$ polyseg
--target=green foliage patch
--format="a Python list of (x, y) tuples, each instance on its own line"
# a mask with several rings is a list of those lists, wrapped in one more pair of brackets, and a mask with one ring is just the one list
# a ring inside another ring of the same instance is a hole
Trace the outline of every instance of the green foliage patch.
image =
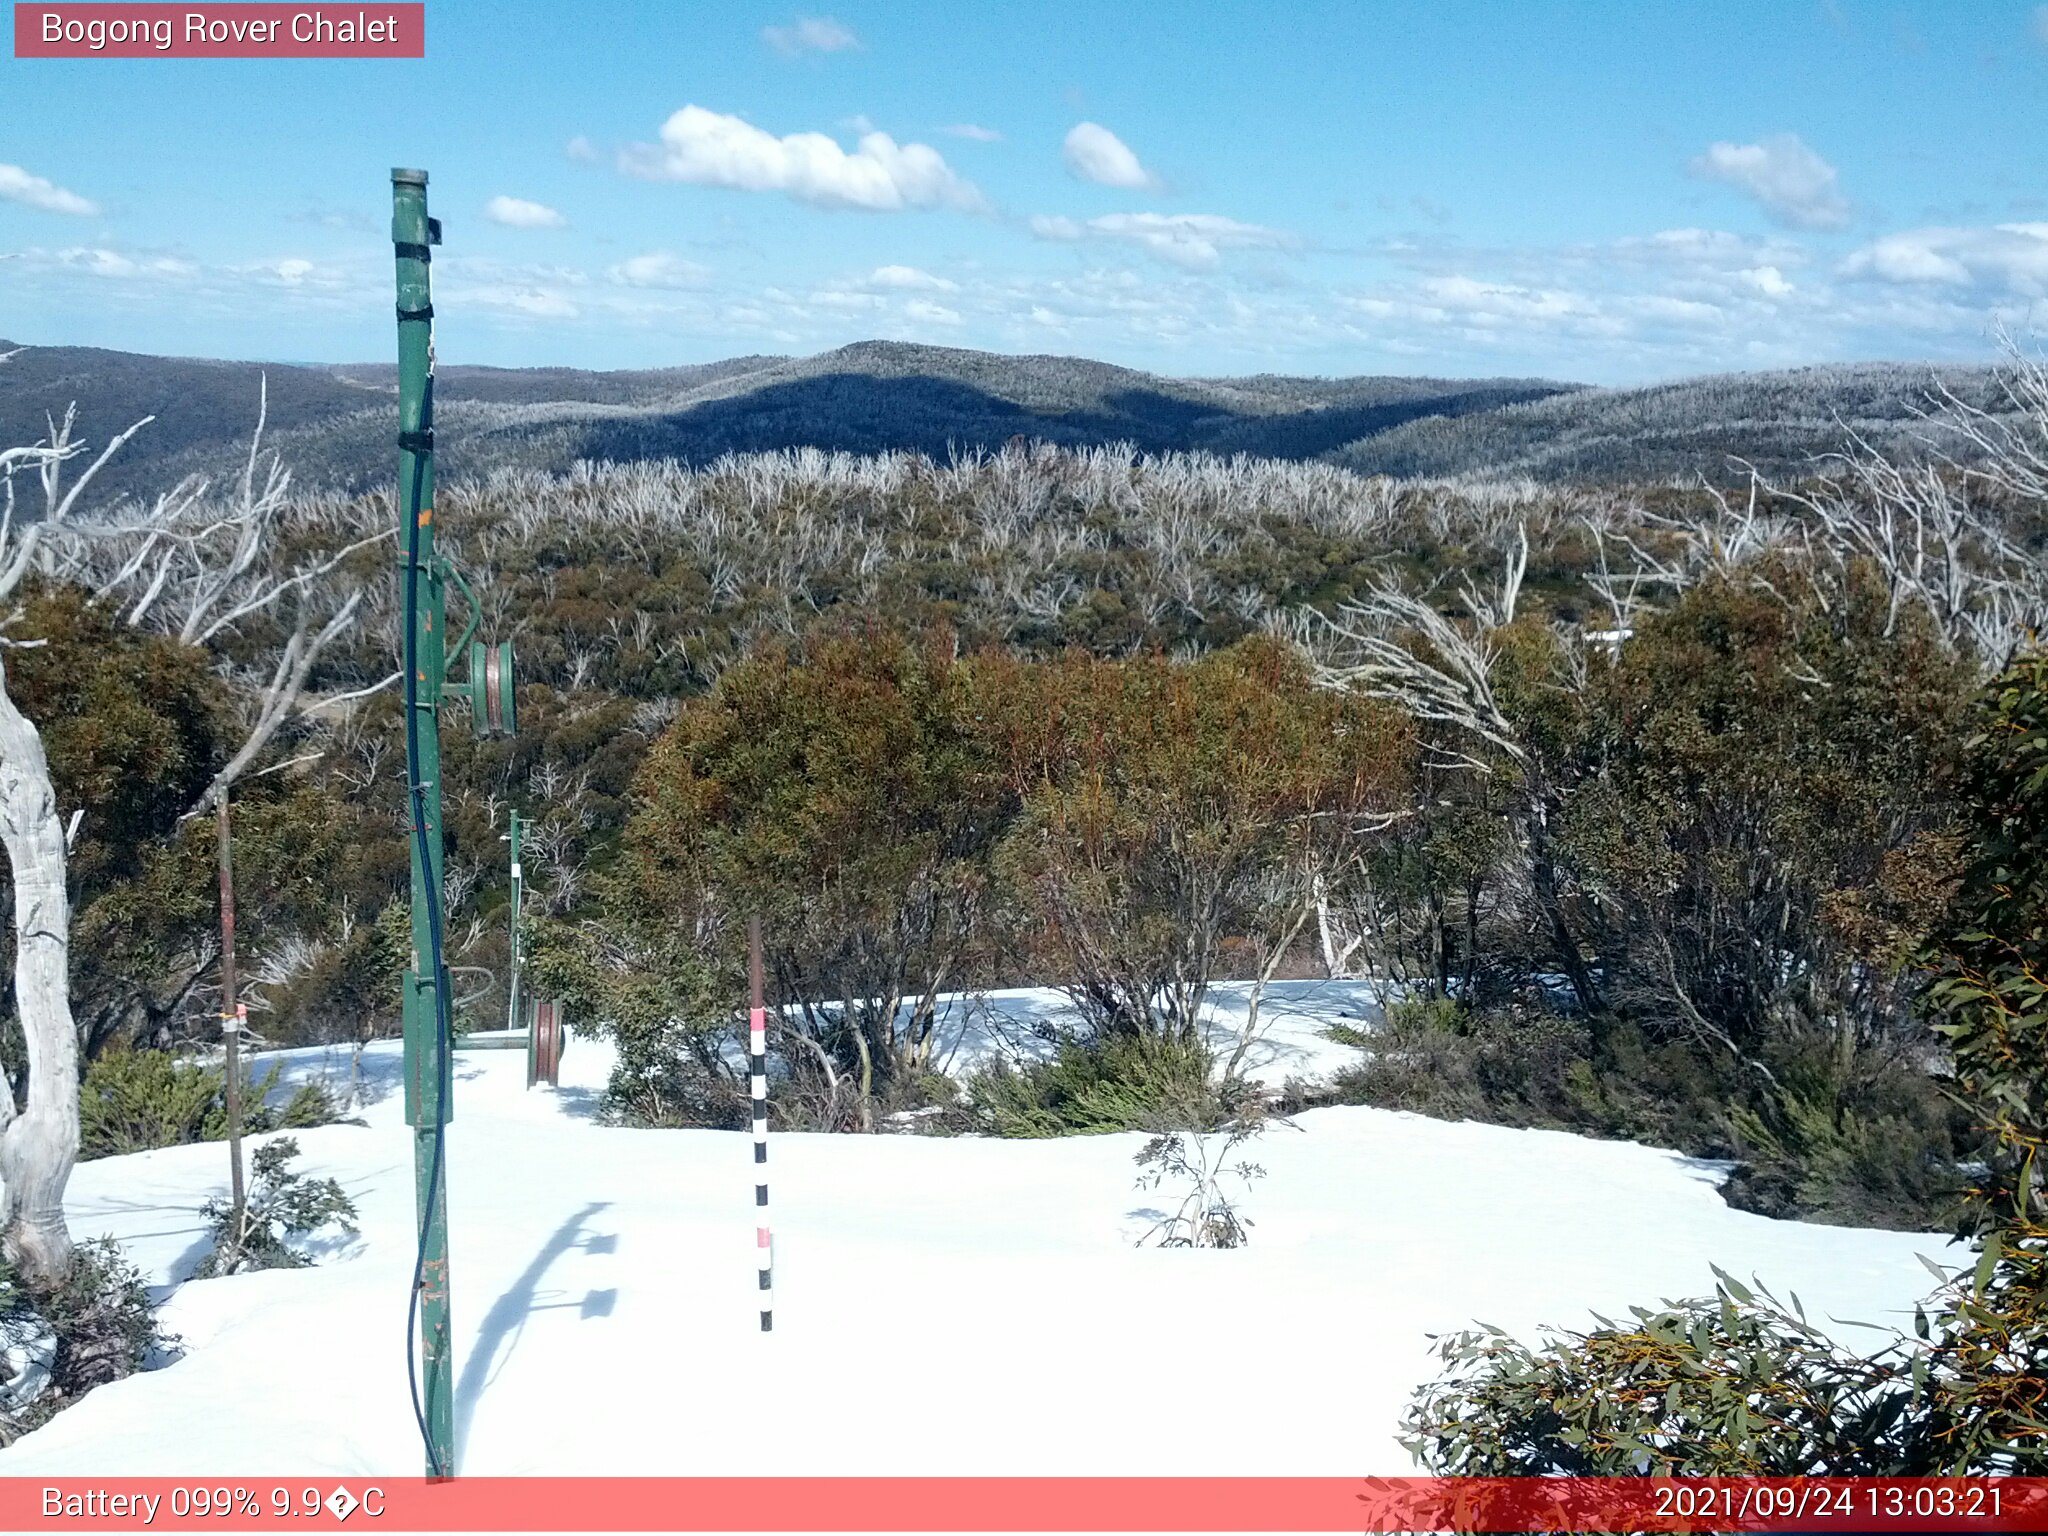
[[(1583, 1332), (1550, 1330), (1531, 1345), (1491, 1328), (1439, 1340), (1444, 1374), (1413, 1397), (1404, 1426), (1408, 1447), (1431, 1472), (1468, 1475), (1761, 1473), (1918, 1476), (2048, 1472), (2048, 1197), (2039, 1163), (2048, 1063), (2040, 981), (2048, 939), (2048, 660), (2021, 658), (1980, 697), (1962, 778), (1970, 812), (1967, 873), (1948, 913), (1920, 956), (1941, 978), (1924, 999), (1954, 1051), (1956, 1094), (1995, 1138), (1986, 1173), (1960, 1228), (1975, 1250), (1969, 1271), (1951, 1276), (1916, 1315), (1914, 1332), (1863, 1356), (1846, 1351), (1807, 1320), (1801, 1307), (1722, 1275), (1715, 1298), (1633, 1309), (1634, 1320)], [(1810, 1082), (1789, 1131), (1815, 1142), (1796, 1158), (1781, 1133), (1747, 1122), (1801, 1178), (1827, 1178), (1842, 1160), (1871, 1155), (1870, 1129), (1816, 1099)], [(1834, 1184), (1863, 1187), (1868, 1178), (1835, 1174)]]
[(308, 1239), (330, 1225), (343, 1234), (355, 1235), (357, 1208), (336, 1179), (314, 1179), (290, 1167), (300, 1153), (296, 1139), (286, 1136), (266, 1141), (251, 1156), (252, 1185), (239, 1212), (229, 1199), (207, 1201), (201, 1212), (215, 1243), (193, 1272), (193, 1279), (268, 1269), (308, 1267), (312, 1261), (294, 1241)]
[(996, 1060), (971, 1073), (964, 1089), (977, 1121), (993, 1134), (1014, 1137), (1039, 1137), (1141, 1130), (1157, 1132), (1213, 1129), (1228, 1113), (1215, 1077), (1217, 1061), (1204, 1042), (1175, 1036), (1112, 1034), (1085, 1041), (1061, 1040), (1050, 1058), (1016, 1063)]
[[(88, 1063), (80, 1089), (81, 1160), (228, 1137), (225, 1065), (166, 1052), (124, 1049), (111, 1051)], [(331, 1124), (340, 1111), (325, 1088), (317, 1082), (304, 1083), (273, 1104), (283, 1065), (275, 1062), (260, 1078), (245, 1064), (241, 1094), (246, 1134)]]

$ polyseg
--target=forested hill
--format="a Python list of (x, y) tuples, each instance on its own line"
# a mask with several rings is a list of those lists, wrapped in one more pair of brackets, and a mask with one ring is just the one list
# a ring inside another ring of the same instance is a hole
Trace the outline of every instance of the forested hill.
[(1816, 455), (1841, 451), (1853, 432), (1890, 454), (1936, 437), (1923, 417), (1943, 390), (1974, 406), (2001, 414), (2010, 408), (1990, 367), (1874, 363), (1698, 377), (1632, 389), (1584, 389), (1516, 403), (1458, 418), (1432, 417), (1399, 423), (1328, 456), (1360, 472), (1427, 478), (1478, 474), (1555, 481), (1656, 481), (1714, 473), (1738, 458), (1776, 476), (1795, 471)]
[[(933, 454), (998, 448), (1016, 435), (1078, 447), (1126, 440), (1147, 451), (1202, 450), (1295, 459), (1315, 457), (1419, 417), (1463, 415), (1576, 387), (1525, 379), (1458, 380), (1390, 377), (1174, 379), (1078, 358), (1009, 355), (868, 341), (811, 357), (751, 356), (682, 368), (618, 372), (442, 366), (436, 380), (441, 471), (454, 477), (506, 464), (560, 470), (579, 459), (707, 461), (722, 453), (806, 446), (860, 452), (905, 449)], [(27, 442), (44, 433), (44, 417), (77, 400), (84, 431), (96, 440), (148, 413), (158, 418), (120, 457), (118, 487), (138, 490), (188, 471), (219, 472), (254, 422), (260, 374), (269, 378), (271, 443), (303, 483), (361, 488), (389, 475), (396, 372), (390, 364), (301, 366), (155, 357), (94, 349), (25, 347), (0, 369), (0, 442)]]
[[(1782, 474), (1843, 445), (1848, 428), (1893, 451), (1924, 431), (1919, 413), (1937, 388), (1995, 409), (1996, 385), (1989, 368), (1870, 364), (1710, 377), (1617, 391), (1525, 379), (1239, 377), (1174, 379), (1080, 358), (1012, 355), (867, 341), (811, 357), (748, 356), (686, 367), (612, 372), (443, 366), (436, 378), (441, 472), (451, 478), (509, 465), (557, 472), (582, 459), (705, 462), (723, 453), (807, 446), (864, 453), (901, 448), (935, 455), (998, 447), (1016, 436), (1079, 447), (1123, 440), (1151, 452), (1183, 450), (1334, 461), (1362, 471), (1403, 476), (1526, 476), (1541, 480), (1646, 481), (1725, 471), (1736, 458)], [(76, 400), (84, 436), (95, 442), (146, 414), (157, 418), (106, 472), (108, 490), (147, 491), (186, 473), (228, 473), (255, 417), (259, 375), (269, 380), (270, 437), (302, 485), (363, 489), (381, 483), (391, 470), (395, 371), (390, 364), (307, 366), (167, 358), (83, 348), (22, 347), (0, 370), (0, 444), (35, 441), (46, 419)]]

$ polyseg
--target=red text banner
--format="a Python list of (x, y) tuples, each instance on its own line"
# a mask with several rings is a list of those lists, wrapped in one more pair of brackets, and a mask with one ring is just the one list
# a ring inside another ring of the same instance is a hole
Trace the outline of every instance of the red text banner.
[(2048, 1478), (1916, 1479), (1740, 1478), (1717, 1479), (1143, 1478), (464, 1478), (322, 1478), (114, 1479), (0, 1478), (0, 1531), (69, 1527), (222, 1532), (730, 1531), (961, 1532), (1511, 1532), (2048, 1532)]
[(315, 4), (233, 3), (220, 4), (18, 3), (14, 4), (14, 51), (16, 58), (422, 58), (425, 50), (424, 3)]

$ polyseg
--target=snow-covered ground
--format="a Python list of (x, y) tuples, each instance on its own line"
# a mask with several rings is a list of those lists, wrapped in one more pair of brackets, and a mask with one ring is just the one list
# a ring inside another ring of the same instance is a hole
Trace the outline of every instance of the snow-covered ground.
[[(1412, 1471), (1394, 1428), (1411, 1389), (1434, 1373), (1426, 1336), (1484, 1320), (1518, 1332), (1711, 1289), (1711, 1264), (1799, 1293), (1810, 1315), (1901, 1321), (1930, 1282), (1915, 1253), (1943, 1256), (1943, 1238), (1774, 1222), (1730, 1210), (1714, 1190), (1720, 1171), (1665, 1150), (1351, 1108), (1316, 1110), (1269, 1132), (1251, 1153), (1270, 1173), (1250, 1190), (1251, 1246), (1226, 1252), (1134, 1248), (1164, 1196), (1134, 1187), (1135, 1134), (1053, 1141), (778, 1135), (769, 1153), (777, 1263), (775, 1332), (758, 1332), (750, 1139), (743, 1133), (619, 1130), (593, 1123), (608, 1052), (580, 1038), (566, 1052), (561, 1088), (526, 1090), (520, 1051), (461, 1052), (448, 1146), (461, 1470), (474, 1474), (1363, 1475)], [(360, 1206), (362, 1234), (312, 1268), (178, 1284), (203, 1251), (199, 1206), (226, 1188), (225, 1148), (187, 1146), (80, 1165), (69, 1189), (74, 1232), (115, 1235), (169, 1296), (163, 1319), (186, 1349), (176, 1364), (105, 1387), (0, 1455), (0, 1475), (416, 1474), (422, 1457), (406, 1389), (404, 1336), (414, 1240), (412, 1155), (391, 1043), (365, 1053), (366, 1124), (297, 1132), (307, 1172), (339, 1177)], [(1267, 1079), (1317, 1075), (1354, 1058), (1317, 1031), (1373, 1016), (1367, 988), (1306, 982), (1283, 987), (1256, 1062)], [(1011, 1023), (1056, 1012), (1054, 993), (999, 994), (988, 1012)], [(982, 1017), (959, 1052), (956, 1069), (1009, 1030)], [(320, 1053), (294, 1053), (295, 1071), (321, 1070)], [(1238, 995), (1225, 989), (1215, 1013), (1221, 1031)]]

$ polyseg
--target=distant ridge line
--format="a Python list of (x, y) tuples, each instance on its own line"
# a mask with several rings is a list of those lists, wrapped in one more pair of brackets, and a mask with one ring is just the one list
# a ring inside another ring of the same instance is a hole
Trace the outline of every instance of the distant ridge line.
[[(1535, 378), (1450, 379), (1425, 376), (1166, 376), (1076, 356), (998, 353), (870, 339), (804, 358), (764, 353), (662, 368), (601, 371), (444, 364), (437, 373), (437, 407), (450, 477), (511, 466), (560, 473), (578, 460), (672, 459), (701, 464), (726, 453), (810, 446), (843, 452), (995, 450), (1017, 437), (1075, 447), (1126, 441), (1145, 453), (1192, 451), (1331, 461), (1363, 472), (1404, 476), (1526, 475), (1541, 479), (1654, 480), (1720, 470), (1733, 455), (1779, 470), (1841, 446), (1837, 418), (1892, 446), (1921, 428), (1912, 411), (1936, 380), (1975, 404), (1996, 405), (1991, 368), (1924, 364), (1824, 365), (1748, 374), (1721, 374), (1617, 390)], [(302, 486), (363, 490), (389, 475), (387, 402), (396, 374), (389, 363), (311, 365), (164, 357), (102, 349), (0, 344), (21, 351), (0, 369), (0, 442), (28, 442), (42, 436), (44, 416), (77, 401), (84, 431), (99, 438), (148, 413), (157, 418), (102, 477), (109, 491), (145, 492), (189, 472), (220, 473), (253, 423), (259, 373), (269, 379), (270, 439)]]

